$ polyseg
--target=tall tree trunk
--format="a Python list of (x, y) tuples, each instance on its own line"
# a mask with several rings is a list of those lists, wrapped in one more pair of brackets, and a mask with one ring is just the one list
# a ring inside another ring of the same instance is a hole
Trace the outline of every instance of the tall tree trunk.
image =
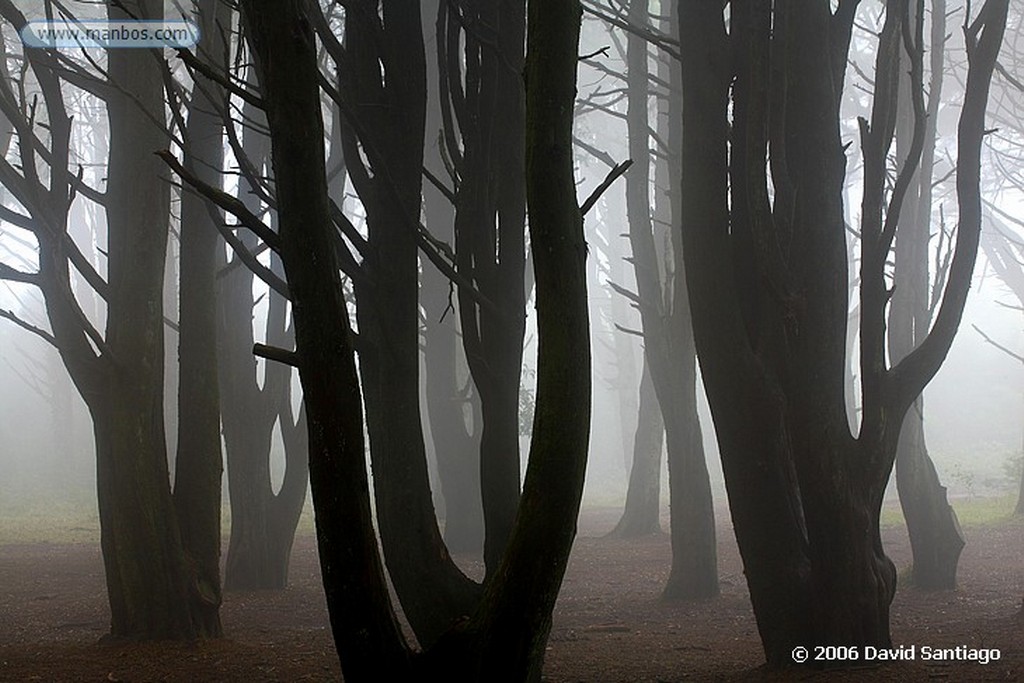
[[(119, 91), (107, 99), (111, 136), (108, 172), (108, 278), (110, 289), (106, 339), (115, 365), (105, 386), (105, 397), (89, 401), (96, 428), (98, 491), (102, 548), (112, 615), (111, 632), (114, 636), (182, 638), (205, 632), (202, 624), (192, 624), (190, 610), (204, 602), (203, 590), (190, 578), (171, 497), (163, 419), (163, 278), (168, 230), (169, 186), (162, 177), (163, 167), (153, 153), (167, 146), (165, 134), (148, 116), (164, 117), (163, 87), (158, 64), (125, 50), (111, 50), (108, 59), (108, 72)], [(158, 3), (148, 0), (125, 3), (131, 14), (155, 19), (161, 15)], [(109, 7), (110, 20), (124, 20), (130, 15), (123, 8)]]
[[(203, 635), (219, 636), (222, 632), (219, 616), (221, 597), (220, 567), (222, 462), (217, 352), (216, 273), (218, 247), (222, 248), (214, 219), (219, 212), (195, 191), (184, 191), (181, 200), (178, 431), (174, 497), (184, 548), (194, 569), (200, 600), (193, 601), (193, 621)], [(223, 164), (223, 122), (216, 109), (222, 105), (223, 93), (212, 83), (198, 80), (193, 90), (186, 131), (184, 165), (207, 183), (218, 185)], [(200, 52), (206, 55), (226, 55), (220, 32), (231, 24), (226, 5), (218, 0), (205, 0), (198, 5), (198, 20), (201, 30)]]
[[(426, 94), (426, 70), (421, 20), (417, 4), (399, 0), (385, 0), (381, 6), (382, 30), (357, 13), (346, 17), (345, 45), (351, 67), (343, 71), (343, 89), (362, 105), (346, 117), (343, 137), (350, 176), (366, 210), (368, 248), (361, 265), (362, 276), (353, 279), (360, 340), (360, 367), (374, 480), (377, 519), (387, 567), (404, 610), (422, 645), (435, 640), (454, 620), (469, 612), (479, 588), (455, 566), (444, 543), (436, 520), (430, 488), (419, 402), (419, 323), (417, 235), (420, 215)], [(389, 65), (382, 74), (380, 63)]]
[[(929, 89), (920, 166), (901, 212), (895, 251), (895, 285), (889, 317), (889, 345), (892, 362), (898, 362), (917, 346), (927, 333), (931, 320), (930, 304), (929, 251), (931, 236), (932, 190), (937, 121), (943, 81), (946, 34), (945, 1), (938, 0), (931, 11), (931, 80)], [(896, 482), (913, 552), (913, 585), (926, 590), (955, 589), (958, 561), (965, 542), (958, 521), (927, 450), (924, 428), (924, 400), (920, 396), (904, 419), (896, 455)], [(901, 77), (902, 111), (896, 134), (897, 151), (902, 154), (912, 146), (915, 116), (911, 106), (909, 72)]]
[[(627, 43), (629, 117), (627, 121), (631, 159), (638, 160), (627, 176), (627, 211), (645, 341), (645, 360), (649, 363), (665, 426), (672, 516), (673, 566), (663, 595), (667, 599), (697, 599), (718, 595), (717, 558), (713, 505), (696, 408), (696, 366), (684, 277), (680, 266), (674, 266), (679, 273), (670, 284), (663, 283), (659, 273), (659, 259), (651, 222), (648, 105), (648, 44), (643, 38), (631, 33)], [(649, 4), (646, 0), (632, 0), (629, 11), (631, 24), (642, 26), (648, 22)], [(682, 264), (681, 243), (673, 245), (678, 264)], [(681, 131), (670, 131), (670, 140), (679, 143)]]
[[(513, 526), (519, 499), (520, 473), (519, 436), (519, 397), (525, 315), (525, 292), (522, 286), (525, 264), (525, 202), (523, 145), (524, 107), (522, 73), (526, 2), (486, 0), (457, 13), (442, 3), (438, 21), (438, 44), (445, 44), (438, 62), (447, 148), (457, 170), (455, 232), (455, 260), (458, 272), (492, 303), (491, 307), (480, 306), (465, 286), (459, 288), (459, 314), (465, 355), (481, 402), (482, 427), (480, 431), (480, 483), (485, 528), (484, 557), (488, 573), (496, 569)], [(487, 45), (474, 30), (465, 30), (466, 23), (496, 27), (495, 42)], [(455, 122), (461, 134), (461, 146), (455, 138)]]
[(372, 519), (362, 428), (362, 411), (349, 322), (333, 247), (324, 155), (316, 41), (305, 0), (242, 0), (241, 9), (256, 62), (272, 143), (272, 157), (280, 223), (281, 255), (291, 295), (296, 337), (296, 359), (304, 392), (310, 442), (310, 468), (323, 582), (335, 641), (346, 679), (355, 682), (378, 679), (407, 680), (409, 661), (400, 627), (392, 612)]

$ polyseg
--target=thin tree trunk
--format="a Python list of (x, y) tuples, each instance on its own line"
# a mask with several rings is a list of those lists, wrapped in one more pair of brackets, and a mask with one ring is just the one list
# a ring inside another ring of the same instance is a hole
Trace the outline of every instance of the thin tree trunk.
[(659, 516), (661, 485), (660, 487), (661, 459), (664, 442), (664, 426), (648, 365), (645, 361), (639, 392), (639, 408), (626, 501), (622, 517), (610, 535), (623, 538), (634, 538), (661, 532)]

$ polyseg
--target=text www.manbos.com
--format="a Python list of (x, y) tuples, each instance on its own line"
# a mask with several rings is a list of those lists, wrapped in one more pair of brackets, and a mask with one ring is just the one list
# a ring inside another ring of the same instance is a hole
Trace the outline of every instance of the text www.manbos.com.
[(185, 48), (196, 45), (199, 39), (199, 28), (188, 20), (138, 21), (134, 20), (116, 21), (92, 20), (35, 20), (27, 22), (20, 32), (23, 44), (30, 48)]

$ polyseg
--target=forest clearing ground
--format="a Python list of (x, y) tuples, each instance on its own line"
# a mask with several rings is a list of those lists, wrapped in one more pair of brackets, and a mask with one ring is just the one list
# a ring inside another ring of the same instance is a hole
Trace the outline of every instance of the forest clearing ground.
[[(1014, 619), (1024, 588), (1024, 520), (1006, 520), (968, 526), (958, 591), (928, 594), (900, 586), (892, 610), (893, 637), (897, 645), (1001, 648), (1002, 659), (991, 664), (916, 662), (825, 673), (793, 672), (765, 676), (758, 668), (763, 657), (728, 516), (719, 510), (719, 566), (723, 595), (716, 600), (688, 605), (663, 604), (658, 598), (669, 569), (670, 551), (668, 534), (636, 540), (614, 540), (601, 537), (617, 521), (618, 509), (590, 508), (581, 516), (580, 531), (556, 611), (545, 669), (545, 680), (560, 683), (737, 680), (1024, 680), (1024, 629)], [(302, 531), (295, 543), (290, 587), (284, 591), (258, 591), (228, 594), (221, 612), (227, 638), (197, 645), (99, 643), (109, 626), (101, 559), (97, 543), (10, 543), (0, 546), (0, 681), (327, 681), (341, 678), (324, 607), (314, 538)], [(882, 530), (886, 548), (903, 575), (911, 559), (904, 527), (888, 523)]]

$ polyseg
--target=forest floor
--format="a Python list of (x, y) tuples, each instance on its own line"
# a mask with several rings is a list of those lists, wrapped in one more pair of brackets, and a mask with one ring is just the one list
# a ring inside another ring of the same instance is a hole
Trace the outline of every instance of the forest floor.
[[(612, 540), (600, 536), (617, 521), (617, 509), (586, 509), (581, 519), (580, 532), (555, 613), (545, 668), (545, 679), (553, 683), (781, 680), (987, 681), (1024, 679), (1024, 628), (1014, 619), (1024, 590), (1024, 522), (1004, 520), (965, 526), (968, 544), (962, 555), (959, 590), (929, 594), (901, 585), (892, 608), (892, 628), (895, 644), (917, 646), (917, 661), (874, 666), (864, 663), (849, 671), (765, 673), (760, 668), (762, 654), (735, 542), (727, 516), (719, 513), (719, 560), (722, 594), (718, 599), (690, 605), (667, 604), (658, 599), (671, 562), (667, 534), (637, 540)], [(96, 542), (0, 544), (0, 681), (246, 681), (337, 681), (341, 675), (330, 637), (313, 536), (306, 530), (298, 536), (292, 561), (291, 584), (287, 590), (227, 594), (222, 610), (226, 638), (197, 644), (117, 644), (100, 642), (108, 623), (101, 556)], [(989, 663), (921, 661), (922, 647), (1000, 648), (1001, 659)], [(882, 530), (887, 551), (904, 574), (911, 557), (904, 527), (889, 523)]]

